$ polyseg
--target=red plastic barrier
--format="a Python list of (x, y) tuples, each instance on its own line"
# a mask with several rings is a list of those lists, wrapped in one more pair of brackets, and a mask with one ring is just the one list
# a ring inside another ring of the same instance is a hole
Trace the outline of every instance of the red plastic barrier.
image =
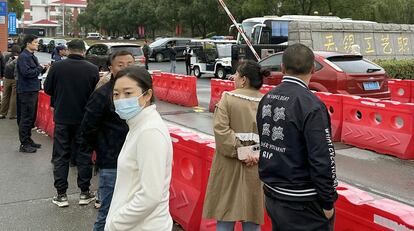
[(325, 92), (315, 92), (315, 95), (323, 101), (330, 115), (332, 132), (331, 137), (332, 135), (332, 140), (336, 142), (341, 140), (341, 136), (343, 120), (343, 106), (342, 95), (337, 94), (333, 94)]
[(412, 89), (414, 85), (414, 81), (412, 80), (406, 80), (394, 79), (392, 80), (388, 80), (388, 84), (391, 94), (391, 99), (397, 101), (405, 103), (409, 102), (413, 102), (412, 100), (414, 92), (412, 92)]
[(362, 148), (373, 150), (379, 153), (389, 154), (402, 159), (414, 159), (414, 141), (413, 137), (414, 129), (414, 104), (408, 103), (402, 103), (394, 101), (383, 101), (374, 99), (343, 95), (343, 125), (341, 138), (343, 142), (349, 144)]
[(177, 75), (173, 75), (170, 79), (170, 83), (168, 87), (168, 92), (165, 100), (168, 102), (184, 106), (191, 107), (198, 106), (197, 89), (197, 79), (195, 76)]
[(44, 131), (46, 131), (46, 129), (48, 125), (51, 113), (50, 102), (50, 96), (46, 95), (43, 91), (40, 91), (38, 97), (38, 104), (37, 115), (36, 119), (35, 126)]
[[(235, 88), (234, 81), (217, 79), (211, 79), (211, 95), (209, 109), (210, 112), (214, 112), (215, 106), (218, 103), (222, 96), (223, 92), (235, 90)], [(265, 94), (267, 93), (275, 87), (272, 85), (268, 85), (264, 84), (260, 90), (261, 94)]]
[(54, 126), (53, 111), (51, 110), (50, 103), (50, 96), (49, 96), (42, 91), (40, 91), (38, 97), (38, 104), (37, 115), (35, 123), (35, 126), (46, 133), (48, 135), (52, 137), (53, 137), (54, 130)]
[(234, 81), (217, 79), (211, 79), (211, 96), (210, 100), (209, 109), (210, 112), (214, 112), (215, 106), (219, 101), (220, 100), (223, 93), (223, 92), (227, 91), (231, 91), (235, 89)]
[(335, 231), (361, 231), (384, 230), (414, 230), (414, 208), (388, 199), (376, 199), (369, 195), (368, 193), (350, 186), (341, 182), (337, 189), (339, 197), (336, 203), (336, 214)]
[[(208, 178), (214, 154), (215, 144), (210, 141), (202, 140), (196, 135), (187, 132), (183, 132), (179, 129), (169, 129), (173, 140), (174, 155), (172, 183), (171, 184), (170, 211), (174, 220), (180, 224), (187, 231), (214, 231), (217, 223), (213, 220), (201, 219), (203, 205)], [(375, 199), (368, 193), (345, 184), (341, 182), (337, 188), (339, 197), (335, 205), (336, 211), (336, 215), (335, 230), (342, 231), (397, 230), (414, 230), (414, 208), (397, 202), (386, 199)], [(260, 227), (262, 231), (271, 231), (271, 219), (265, 214), (265, 224)], [(239, 222), (234, 230), (241, 231), (241, 226)]]
[(275, 85), (273, 86), (280, 84), (282, 79), (283, 78), (279, 77), (267, 76), (269, 77), (265, 77), (263, 80), (264, 84), (271, 85)]
[(206, 188), (208, 176), (207, 164), (213, 154), (212, 150), (208, 150), (206, 145), (214, 141), (211, 140), (205, 140), (194, 134), (183, 132), (177, 129), (171, 129), (170, 132), (173, 142), (174, 153), (173, 158), (173, 165), (172, 178), (170, 192), (170, 211), (173, 218), (178, 223), (186, 230), (199, 230), (200, 226), (203, 204)]
[[(207, 172), (203, 175), (205, 175), (205, 177), (203, 180), (203, 184), (205, 184), (205, 189), (206, 189), (213, 159), (215, 151), (215, 143), (211, 143), (206, 145), (206, 147), (207, 159), (205, 160), (206, 168)], [(205, 231), (215, 231), (216, 229), (216, 221), (214, 220), (206, 219), (202, 219), (201, 221), (200, 228), (196, 230)], [(270, 218), (266, 215), (266, 211), (265, 213), (265, 224), (261, 226), (261, 230), (264, 231), (271, 231), (271, 222)], [(235, 227), (235, 231), (242, 231), (242, 227), (240, 223), (238, 222)], [(201, 207), (202, 207), (204, 203), (205, 191), (204, 191), (202, 204)]]
[(410, 102), (413, 103), (414, 103), (414, 81), (411, 81), (411, 98)]
[(55, 127), (53, 111), (52, 112), (50, 106), (47, 114), (48, 117), (47, 122), (48, 120), (47, 125), (44, 131), (46, 132), (46, 134), (53, 138), (54, 134), (54, 127)]
[(273, 85), (267, 85), (265, 84), (261, 87), (260, 92), (263, 94), (265, 94), (272, 90), (275, 86)]
[(170, 86), (170, 81), (172, 77), (173, 76), (169, 73), (154, 72), (152, 73), (153, 85), (153, 90), (154, 88), (156, 98), (160, 100), (166, 100), (168, 92), (168, 90)]

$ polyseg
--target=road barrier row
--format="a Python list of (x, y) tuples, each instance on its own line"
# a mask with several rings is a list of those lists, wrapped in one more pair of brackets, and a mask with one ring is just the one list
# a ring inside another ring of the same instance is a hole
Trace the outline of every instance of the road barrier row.
[(398, 101), (403, 103), (407, 103), (409, 102), (414, 103), (414, 80), (406, 80), (394, 79), (392, 80), (388, 80), (388, 84), (391, 94), (391, 99), (394, 101)]
[(349, 144), (362, 148), (373, 150), (377, 152), (392, 155), (402, 159), (414, 159), (414, 104), (410, 103), (401, 103), (399, 102), (343, 95), (343, 125), (341, 138), (343, 142)]
[[(174, 220), (180, 224), (186, 231), (210, 231), (215, 230), (216, 222), (211, 220), (202, 219), (202, 211), (207, 184), (211, 166), (215, 151), (215, 142), (211, 139), (201, 138), (197, 134), (170, 127), (169, 131), (173, 142), (173, 166), (170, 193), (170, 211)], [(341, 182), (337, 189), (339, 196), (336, 206), (336, 221), (335, 230), (344, 231), (387, 230), (414, 230), (414, 208), (388, 199), (377, 199), (365, 192), (345, 184)], [(413, 112), (414, 104), (405, 104), (386, 101), (366, 100), (358, 97), (344, 97), (343, 102), (345, 106), (351, 100), (351, 105), (344, 108), (344, 119), (351, 111), (357, 119), (367, 113), (378, 112), (373, 107), (385, 108), (389, 105), (396, 105), (399, 107), (392, 111), (387, 110), (386, 118), (395, 118), (394, 111), (401, 111), (408, 114)], [(41, 91), (39, 95), (39, 99), (36, 126), (45, 131), (48, 135), (53, 136), (53, 113), (50, 107), (50, 97)], [(271, 221), (267, 215), (261, 231), (271, 231)], [(365, 109), (359, 113), (354, 110), (363, 110), (363, 105), (369, 105), (371, 109)], [(406, 136), (411, 131), (406, 129), (402, 130), (406, 133), (396, 135)], [(241, 230), (241, 225), (237, 223), (236, 230)], [(413, 127), (412, 121), (405, 121)], [(407, 107), (412, 107), (408, 111)], [(344, 128), (348, 125), (344, 123)], [(401, 116), (406, 119), (405, 115)]]
[[(216, 230), (216, 221), (202, 218), (202, 211), (206, 189), (212, 161), (214, 157), (215, 147), (213, 140), (203, 139), (197, 135), (189, 132), (185, 132), (177, 128), (170, 128), (170, 132), (173, 142), (174, 155), (173, 158), (173, 171), (170, 192), (170, 211), (174, 220), (180, 224), (187, 231), (211, 231)], [(414, 208), (391, 200), (380, 198), (375, 198), (368, 193), (343, 183), (340, 183), (337, 189), (339, 196), (338, 200), (335, 206), (336, 210), (336, 217), (335, 230), (344, 231), (393, 230), (414, 230)], [(271, 222), (268, 216), (265, 214), (265, 223), (261, 227), (261, 231), (271, 231)], [(238, 223), (235, 230), (241, 230), (241, 224)]]
[(158, 71), (152, 71), (153, 85), (153, 90), (154, 88), (156, 98), (163, 101), (188, 107), (193, 107), (198, 106), (197, 89), (197, 78), (194, 76), (189, 76), (177, 74), (160, 72)]

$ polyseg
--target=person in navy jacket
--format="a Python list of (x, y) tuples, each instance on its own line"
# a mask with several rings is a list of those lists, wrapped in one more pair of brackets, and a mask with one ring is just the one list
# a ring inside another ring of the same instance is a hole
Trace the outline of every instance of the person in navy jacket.
[(19, 137), (21, 144), (19, 150), (20, 152), (29, 153), (33, 153), (42, 146), (34, 142), (31, 137), (31, 130), (34, 126), (37, 112), (38, 92), (40, 89), (40, 83), (39, 76), (47, 71), (48, 65), (44, 66), (40, 65), (37, 58), (34, 53), (38, 48), (38, 38), (34, 35), (26, 35), (23, 40), (23, 50), (19, 56), (16, 64), (17, 72), (17, 120), (19, 127)]

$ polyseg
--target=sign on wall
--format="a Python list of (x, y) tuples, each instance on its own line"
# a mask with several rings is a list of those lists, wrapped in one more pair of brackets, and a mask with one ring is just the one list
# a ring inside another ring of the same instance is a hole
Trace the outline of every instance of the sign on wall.
[(0, 2), (0, 16), (7, 16), (7, 2)]
[(11, 35), (15, 35), (17, 34), (16, 27), (16, 13), (12, 12), (11, 11), (8, 15), (8, 34)]

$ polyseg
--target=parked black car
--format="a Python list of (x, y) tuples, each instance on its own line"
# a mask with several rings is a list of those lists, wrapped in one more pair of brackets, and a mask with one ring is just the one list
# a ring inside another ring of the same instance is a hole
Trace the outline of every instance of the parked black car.
[(181, 59), (185, 57), (184, 56), (183, 53), (186, 47), (186, 45), (190, 43), (191, 39), (189, 38), (163, 38), (158, 40), (157, 40), (150, 44), (149, 46), (151, 49), (151, 53), (149, 57), (151, 59), (153, 59), (158, 62), (161, 62), (165, 60), (168, 60), (170, 56), (170, 51), (168, 47), (175, 43), (175, 49), (177, 53), (177, 59)]
[(124, 50), (131, 52), (134, 56), (136, 65), (143, 66), (145, 65), (145, 58), (143, 54), (142, 47), (136, 44), (126, 43), (97, 43), (91, 46), (90, 46), (86, 53), (86, 59), (97, 66), (100, 71), (108, 71), (108, 61), (110, 54), (117, 51)]

